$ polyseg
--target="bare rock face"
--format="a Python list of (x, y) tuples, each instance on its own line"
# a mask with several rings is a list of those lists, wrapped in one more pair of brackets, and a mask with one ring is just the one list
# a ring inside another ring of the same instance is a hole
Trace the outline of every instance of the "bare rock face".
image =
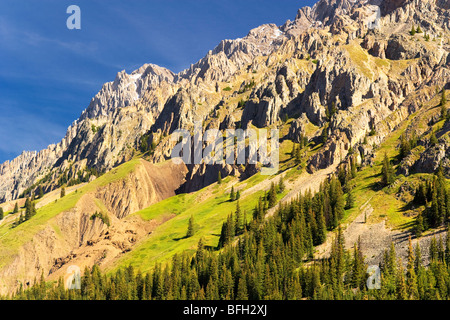
[[(371, 0), (320, 0), (313, 6), (300, 9), (293, 21), (288, 21), (282, 26), (266, 24), (251, 30), (244, 38), (222, 41), (202, 59), (178, 74), (151, 64), (145, 65), (131, 73), (119, 72), (115, 80), (104, 85), (80, 117), (68, 130), (64, 140), (39, 152), (26, 152), (15, 159), (0, 165), (0, 200), (16, 199), (22, 192), (48, 175), (51, 180), (44, 185), (47, 191), (57, 186), (58, 172), (67, 170), (69, 178), (74, 178), (79, 170), (95, 168), (99, 171), (106, 171), (132, 158), (144, 134), (148, 134), (148, 143), (156, 144), (152, 157), (154, 162), (167, 161), (174, 144), (166, 138), (176, 129), (191, 130), (195, 121), (208, 122), (208, 127), (233, 128), (239, 121), (243, 129), (250, 125), (262, 128), (277, 124), (286, 116), (303, 119), (293, 123), (288, 137), (296, 140), (304, 128), (301, 124), (306, 121), (319, 127), (328, 126), (329, 139), (322, 150), (309, 161), (311, 170), (327, 167), (340, 161), (350, 148), (360, 144), (372, 127), (377, 127), (377, 135), (371, 138), (370, 143), (379, 143), (400, 121), (419, 108), (419, 102), (406, 100), (409, 95), (424, 86), (442, 86), (448, 74), (449, 48), (445, 42), (450, 28), (449, 0), (397, 0), (393, 1)], [(254, 86), (245, 93), (243, 110), (237, 111), (230, 101), (245, 90), (253, 71), (257, 79)], [(419, 25), (436, 40), (427, 42), (409, 36), (411, 24)], [(382, 14), (375, 30), (367, 30), (377, 16), (378, 8)], [(222, 90), (229, 83), (234, 83), (234, 90), (228, 94)], [(333, 105), (337, 111), (331, 120), (327, 116)], [(198, 167), (190, 169), (200, 176), (206, 177)], [(228, 171), (223, 165), (220, 169), (225, 175)], [(388, 119), (395, 113), (396, 120)]]
[(305, 135), (305, 127), (308, 121), (307, 117), (304, 114), (303, 116), (299, 118), (294, 120), (291, 124), (289, 129), (288, 138), (297, 143), (300, 143), (302, 135)]
[[(85, 167), (95, 167), (99, 170), (106, 170), (131, 158), (132, 154), (131, 146), (135, 146), (143, 131), (148, 130), (154, 121), (152, 112), (153, 110), (140, 105), (138, 101), (148, 87), (157, 86), (162, 82), (173, 82), (173, 73), (166, 69), (152, 65), (145, 65), (129, 75), (122, 71), (117, 76), (114, 82), (106, 83), (100, 91), (92, 100), (89, 106), (75, 122), (69, 127), (63, 140), (59, 143), (39, 152), (25, 152), (13, 161), (8, 161), (0, 166), (0, 200), (6, 201), (17, 198), (21, 193), (35, 182), (39, 181), (54, 168), (62, 166), (66, 160), (75, 161), (88, 160)], [(150, 113), (140, 118), (135, 115), (141, 112)], [(155, 110), (155, 116), (159, 113)]]
[(432, 173), (436, 172), (440, 165), (444, 168), (444, 173), (448, 179), (450, 176), (450, 141), (441, 141), (435, 146), (431, 147), (421, 154), (419, 159), (411, 166), (413, 172), (420, 173)]
[(140, 99), (145, 90), (149, 88), (156, 87), (163, 82), (173, 83), (175, 74), (169, 70), (152, 64), (147, 64), (136, 70), (129, 75), (124, 71), (119, 72), (113, 82), (109, 82), (103, 85), (102, 89), (97, 94), (91, 101), (87, 109), (81, 115), (80, 120), (87, 118), (96, 118), (102, 116), (106, 116), (112, 111), (119, 108), (130, 106), (136, 101)]

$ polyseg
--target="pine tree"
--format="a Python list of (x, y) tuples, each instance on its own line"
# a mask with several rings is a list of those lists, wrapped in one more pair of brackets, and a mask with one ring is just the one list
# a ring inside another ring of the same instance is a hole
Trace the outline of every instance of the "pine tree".
[(436, 146), (434, 145), (438, 144), (438, 140), (436, 136), (434, 131), (433, 131), (430, 137), (430, 145), (432, 146)]
[(219, 184), (223, 183), (222, 182), (221, 172), (219, 170), (218, 175), (218, 182), (217, 180), (218, 184)]
[(296, 164), (300, 164), (301, 162), (301, 150), (300, 146), (297, 146), (295, 152), (295, 162)]
[(188, 238), (193, 236), (195, 232), (194, 222), (194, 218), (192, 214), (191, 216), (188, 223), (188, 228), (186, 236)]
[(325, 144), (328, 139), (328, 126), (326, 125), (323, 129), (321, 135), (321, 139), (323, 144)]
[(355, 202), (355, 198), (354, 194), (352, 190), (350, 190), (347, 196), (346, 204), (345, 209), (349, 210), (350, 209), (354, 207)]
[(410, 32), (410, 33), (413, 37), (416, 33), (416, 29), (413, 23), (412, 28)]
[(408, 299), (407, 285), (406, 284), (403, 265), (401, 260), (400, 258), (397, 274), (397, 281), (396, 286), (397, 296), (397, 300), (404, 300)]
[(63, 198), (64, 197), (66, 193), (65, 190), (65, 186), (62, 186), (61, 189), (60, 194), (60, 198)]
[(408, 298), (414, 300), (419, 298), (419, 294), (417, 282), (417, 278), (415, 270), (415, 260), (414, 253), (412, 245), (411, 236), (409, 237), (408, 258), (406, 277), (406, 289)]
[(414, 266), (416, 274), (419, 274), (419, 272), (422, 266), (422, 261), (421, 263), (422, 256), (419, 241), (418, 241), (415, 248), (415, 264)]
[(410, 143), (407, 139), (405, 134), (402, 134), (401, 138), (400, 147), (400, 158), (402, 159), (406, 157), (410, 152), (411, 151), (411, 147)]
[(296, 156), (297, 144), (294, 142), (293, 142), (291, 154), (291, 157), (294, 158)]
[(42, 186), (40, 184), (39, 189), (39, 198), (41, 199), (42, 198), (44, 194)]
[(356, 177), (357, 173), (356, 161), (353, 156), (352, 158), (351, 156), (350, 161), (350, 165), (351, 171), (350, 169), (351, 176), (350, 174), (351, 179), (354, 179)]
[(239, 189), (236, 193), (236, 200), (239, 200), (240, 198), (240, 191)]
[(388, 158), (386, 153), (385, 152), (382, 168), (382, 181), (383, 185), (387, 186), (393, 183), (395, 179), (395, 176), (393, 167)]
[(267, 197), (268, 203), (269, 208), (271, 208), (275, 206), (277, 199), (276, 194), (275, 185), (272, 181), (271, 186)]
[(281, 176), (279, 182), (278, 187), (278, 191), (279, 193), (283, 193), (285, 190), (285, 186), (283, 176)]
[(436, 261), (437, 261), (438, 257), (438, 249), (437, 242), (435, 237), (434, 236), (431, 240), (429, 250), (429, 254), (430, 260), (431, 262)]
[(14, 207), (13, 212), (14, 214), (19, 212), (18, 202), (16, 202)]
[(440, 103), (441, 109), (441, 115), (442, 119), (446, 119), (448, 116), (448, 112), (446, 106), (447, 100), (446, 96), (446, 92), (445, 87), (442, 91)]
[(235, 219), (235, 233), (236, 235), (240, 233), (241, 229), (241, 211), (239, 202), (238, 200), (236, 204)]
[(416, 33), (423, 33), (422, 29), (420, 27), (420, 25), (419, 25), (416, 30)]
[(359, 237), (358, 242), (358, 243), (354, 245), (353, 263), (352, 272), (351, 283), (353, 288), (358, 288), (362, 289), (363, 288), (365, 284), (365, 280), (366, 268), (364, 262), (364, 258), (361, 251), (361, 240)]
[(447, 103), (446, 92), (445, 88), (442, 89), (440, 104), (442, 106), (446, 104)]
[(4, 211), (2, 207), (0, 207), (0, 220), (2, 220), (4, 216)]
[(415, 227), (414, 229), (416, 237), (421, 237), (422, 234), (424, 230), (424, 225), (423, 216), (421, 212), (420, 211), (416, 218)]
[(244, 276), (242, 276), (241, 278), (240, 276), (238, 283), (237, 294), (236, 299), (239, 300), (248, 300), (247, 284)]
[(236, 199), (235, 191), (234, 190), (234, 186), (232, 186), (230, 193), (230, 201), (235, 201)]

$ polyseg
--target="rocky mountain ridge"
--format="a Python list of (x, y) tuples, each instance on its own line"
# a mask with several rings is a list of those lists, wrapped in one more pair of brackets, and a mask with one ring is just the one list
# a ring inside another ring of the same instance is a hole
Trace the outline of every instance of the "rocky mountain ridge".
[[(140, 146), (144, 134), (147, 145), (155, 145), (150, 159), (157, 163), (168, 158), (173, 144), (166, 137), (176, 128), (192, 128), (194, 121), (200, 120), (207, 126), (233, 127), (237, 125), (263, 127), (278, 125), (284, 116), (298, 118), (292, 132), (308, 134), (310, 139), (315, 139), (325, 130), (329, 136), (322, 150), (307, 162), (311, 172), (344, 160), (350, 147), (360, 149), (362, 158), (370, 153), (370, 148), (361, 141), (376, 126), (376, 135), (370, 136), (368, 145), (379, 142), (403, 119), (420, 107), (420, 102), (431, 98), (431, 87), (446, 87), (449, 77), (449, 46), (447, 38), (450, 26), (448, 9), (449, 1), (441, 0), (368, 1), (364, 0), (320, 0), (312, 8), (306, 7), (299, 10), (295, 19), (280, 26), (268, 24), (253, 29), (242, 39), (224, 40), (201, 60), (177, 75), (163, 67), (147, 64), (128, 75), (122, 70), (113, 82), (106, 83), (79, 118), (71, 125), (62, 141), (39, 152), (25, 152), (15, 159), (0, 165), (0, 200), (5, 201), (18, 198), (25, 190), (35, 191), (38, 184), (43, 184), (46, 191), (54, 189), (63, 172), (68, 180), (76, 178), (79, 173), (94, 167), (97, 171), (106, 171), (130, 159)], [(435, 40), (426, 42), (418, 38), (411, 38), (408, 32), (412, 24), (421, 26)], [(378, 10), (381, 14), (378, 29), (368, 30)], [(323, 129), (308, 132), (297, 129), (312, 126)], [(337, 112), (330, 118), (326, 117), (333, 105)], [(209, 175), (214, 177), (221, 168), (216, 168)], [(237, 171), (229, 167), (224, 174)], [(238, 108), (239, 99), (245, 103)], [(197, 172), (199, 168), (194, 167), (191, 172)], [(415, 99), (408, 99), (414, 93)]]

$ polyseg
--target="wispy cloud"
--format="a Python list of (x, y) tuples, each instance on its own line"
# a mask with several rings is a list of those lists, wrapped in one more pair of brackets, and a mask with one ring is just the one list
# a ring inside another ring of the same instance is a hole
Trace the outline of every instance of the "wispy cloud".
[(58, 143), (62, 138), (67, 128), (59, 124), (53, 122), (49, 119), (33, 114), (32, 115), (24, 113), (19, 109), (15, 109), (18, 114), (14, 115), (9, 115), (0, 117), (0, 137), (8, 137), (0, 140), (0, 151), (4, 153), (13, 154), (19, 154), (24, 150), (32, 151), (46, 148), (51, 143)]

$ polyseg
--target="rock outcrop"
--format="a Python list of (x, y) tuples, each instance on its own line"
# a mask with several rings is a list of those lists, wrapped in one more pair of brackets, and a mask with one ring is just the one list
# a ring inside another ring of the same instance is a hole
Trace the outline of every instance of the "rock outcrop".
[[(177, 75), (164, 68), (148, 64), (129, 74), (120, 71), (115, 80), (104, 85), (77, 121), (73, 123), (62, 141), (39, 152), (25, 152), (15, 159), (0, 165), (0, 201), (15, 199), (25, 191), (35, 191), (38, 184), (44, 185), (46, 191), (54, 189), (65, 171), (65, 180), (76, 179), (77, 173), (93, 169), (103, 173), (131, 158), (139, 148), (145, 133), (147, 145), (153, 145), (151, 158), (155, 163), (168, 159), (174, 144), (167, 137), (176, 129), (192, 130), (195, 121), (200, 121), (208, 128), (246, 128), (250, 125), (262, 128), (279, 124), (285, 117), (302, 118), (322, 129), (326, 126), (329, 138), (321, 151), (308, 161), (311, 171), (342, 161), (350, 147), (357, 147), (369, 132), (375, 129), (376, 135), (370, 137), (370, 143), (378, 143), (403, 119), (420, 107), (418, 101), (428, 98), (427, 94), (420, 95), (424, 89), (444, 85), (448, 78), (449, 46), (444, 40), (448, 37), (450, 17), (447, 0), (399, 0), (393, 1), (371, 0), (320, 0), (314, 6), (300, 9), (293, 21), (288, 21), (283, 25), (266, 24), (252, 30), (242, 39), (224, 40), (203, 58)], [(418, 25), (433, 39), (425, 42), (423, 35), (409, 36), (412, 24)], [(296, 140), (303, 129), (296, 121), (297, 127), (293, 127), (288, 136)], [(202, 172), (202, 168), (192, 167), (190, 172)], [(413, 93), (417, 96), (413, 102), (406, 98)], [(333, 108), (337, 111), (330, 117), (330, 112)], [(230, 171), (222, 166), (223, 173)]]

